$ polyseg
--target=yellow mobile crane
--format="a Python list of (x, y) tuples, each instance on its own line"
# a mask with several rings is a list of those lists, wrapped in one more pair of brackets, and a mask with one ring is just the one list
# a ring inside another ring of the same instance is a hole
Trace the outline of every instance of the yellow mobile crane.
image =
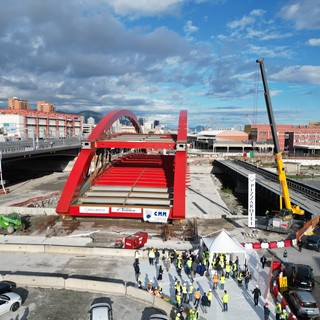
[[(283, 162), (282, 154), (280, 150), (275, 121), (267, 81), (264, 66), (264, 59), (257, 59), (256, 62), (259, 63), (264, 89), (264, 94), (268, 115), (270, 125), (274, 144), (274, 149), (275, 161), (277, 165), (278, 174), (279, 180), (281, 186), (280, 205), (280, 212), (277, 218), (281, 220), (290, 220), (291, 222), (287, 225), (283, 224), (284, 228), (290, 228), (292, 221), (293, 215), (304, 215), (304, 211), (297, 205), (292, 205), (291, 203), (284, 165)], [(273, 223), (277, 221), (269, 221), (269, 223)], [(283, 209), (283, 199), (285, 209)], [(278, 225), (279, 221), (275, 224)]]

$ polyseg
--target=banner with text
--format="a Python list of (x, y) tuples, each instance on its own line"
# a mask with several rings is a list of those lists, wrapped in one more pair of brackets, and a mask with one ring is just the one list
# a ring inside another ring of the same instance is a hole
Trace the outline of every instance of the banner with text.
[(255, 228), (255, 213), (256, 209), (255, 190), (255, 185), (256, 175), (254, 174), (249, 174), (248, 177), (248, 227), (252, 227)]

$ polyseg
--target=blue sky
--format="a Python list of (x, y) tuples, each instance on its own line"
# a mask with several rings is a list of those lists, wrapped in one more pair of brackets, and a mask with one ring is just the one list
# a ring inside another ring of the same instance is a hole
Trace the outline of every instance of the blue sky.
[(13, 96), (28, 100), (34, 108), (37, 100), (45, 100), (55, 105), (59, 111), (74, 112), (90, 109), (105, 114), (114, 109), (129, 109), (138, 116), (153, 120), (158, 119), (161, 123), (170, 127), (177, 125), (179, 110), (188, 109), (189, 127), (201, 125), (217, 128), (240, 128), (249, 123), (268, 123), (257, 59), (264, 58), (273, 107), (277, 124), (306, 124), (312, 121), (320, 121), (319, 103), (320, 99), (320, 0), (96, 0), (70, 0), (66, 1), (46, 0), (0, 0), (0, 108), (7, 108), (7, 98)]

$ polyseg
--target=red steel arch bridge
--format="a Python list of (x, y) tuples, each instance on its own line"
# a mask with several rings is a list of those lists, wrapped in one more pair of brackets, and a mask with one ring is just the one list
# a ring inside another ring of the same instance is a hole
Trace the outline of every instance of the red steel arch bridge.
[[(117, 110), (109, 113), (99, 122), (86, 141), (82, 141), (81, 150), (63, 189), (56, 211), (61, 216), (93, 216), (119, 218), (135, 218), (153, 222), (166, 222), (170, 220), (185, 219), (187, 175), (187, 110), (180, 111), (177, 134), (143, 134), (141, 128), (135, 115), (130, 110)], [(112, 126), (119, 118), (127, 118), (132, 124), (135, 129), (135, 133), (112, 133)], [(112, 155), (113, 148), (120, 148), (125, 150), (123, 154)]]

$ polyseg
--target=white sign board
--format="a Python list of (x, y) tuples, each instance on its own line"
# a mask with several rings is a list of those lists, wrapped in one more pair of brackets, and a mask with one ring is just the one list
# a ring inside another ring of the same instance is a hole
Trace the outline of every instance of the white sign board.
[(144, 221), (152, 222), (165, 223), (167, 222), (169, 215), (170, 211), (166, 209), (143, 208), (143, 217)]
[(254, 228), (255, 228), (255, 213), (256, 209), (255, 192), (255, 185), (256, 175), (254, 174), (249, 174), (248, 177), (248, 226)]
[(84, 213), (101, 214), (109, 214), (109, 207), (94, 207), (84, 206), (80, 206), (79, 211), (80, 213)]
[(118, 207), (112, 207), (111, 210), (113, 212), (130, 213), (137, 213), (141, 214), (142, 210), (141, 208), (134, 208)]

